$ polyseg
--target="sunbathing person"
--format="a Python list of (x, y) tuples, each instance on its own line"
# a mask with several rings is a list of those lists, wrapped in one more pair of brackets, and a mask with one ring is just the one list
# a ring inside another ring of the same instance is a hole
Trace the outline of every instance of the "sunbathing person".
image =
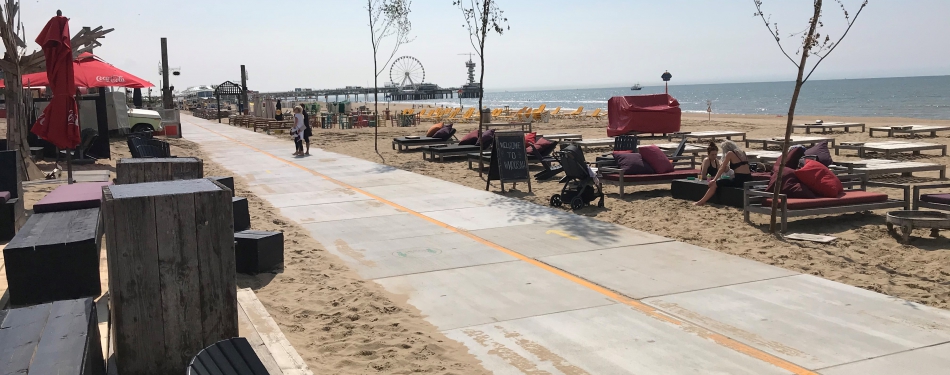
[(699, 180), (703, 180), (714, 177), (721, 165), (721, 162), (718, 155), (719, 149), (714, 142), (710, 142), (707, 148), (707, 156), (703, 160), (700, 170)]
[[(715, 193), (718, 187), (743, 187), (745, 183), (752, 180), (752, 173), (749, 164), (747, 155), (734, 142), (726, 140), (720, 146), (724, 153), (723, 160), (714, 177), (708, 184), (708, 189), (704, 197), (699, 201), (694, 204), (698, 206), (705, 204)], [(727, 173), (731, 168), (734, 172), (734, 176), (728, 179), (720, 180), (723, 175)]]

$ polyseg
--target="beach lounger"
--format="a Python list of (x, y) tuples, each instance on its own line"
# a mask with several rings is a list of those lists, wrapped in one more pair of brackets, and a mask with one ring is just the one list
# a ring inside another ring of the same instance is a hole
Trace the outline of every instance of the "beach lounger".
[[(826, 142), (832, 147), (835, 145), (835, 138), (827, 137), (799, 136), (791, 136), (789, 139), (789, 146), (795, 145), (812, 146), (819, 143)], [(751, 144), (755, 144), (762, 143), (762, 149), (766, 149), (770, 146), (776, 146), (781, 148), (784, 143), (784, 137), (774, 137), (770, 138), (750, 139), (745, 140), (746, 149), (749, 149)]]
[(601, 119), (605, 116), (601, 113), (602, 111), (602, 109), (598, 108), (588, 115), (588, 117), (595, 119)]
[(797, 129), (804, 129), (806, 134), (810, 134), (812, 130), (819, 130), (823, 133), (837, 129), (842, 129), (846, 132), (850, 132), (850, 128), (855, 128), (860, 127), (862, 134), (865, 130), (865, 124), (861, 123), (828, 122), (826, 123), (815, 123), (797, 124), (792, 126), (793, 132)]
[(892, 137), (896, 134), (904, 134), (913, 135), (921, 133), (929, 133), (931, 137), (936, 137), (938, 131), (950, 131), (950, 126), (913, 125), (904, 125), (902, 126), (895, 126), (873, 127), (869, 128), (869, 136), (873, 137), (875, 132), (886, 132), (888, 137)]
[(571, 112), (562, 115), (561, 118), (574, 118), (583, 114), (584, 110), (584, 106), (579, 106), (578, 108)]
[(464, 156), (473, 152), (478, 153), (480, 147), (477, 145), (434, 145), (430, 146), (425, 146), (421, 148), (424, 161), (434, 161), (438, 158), (439, 162), (444, 162), (445, 157)]
[(945, 211), (950, 211), (950, 193), (942, 193), (922, 194), (922, 191), (936, 189), (950, 189), (950, 184), (945, 183), (943, 184), (917, 185), (913, 187), (913, 193), (914, 209), (918, 210), (922, 208), (927, 208)]
[(732, 140), (733, 137), (742, 137), (741, 141), (746, 141), (746, 132), (741, 131), (723, 130), (716, 130), (714, 131), (686, 132), (670, 133), (668, 139), (672, 141), (673, 137), (686, 137), (686, 139), (693, 141), (704, 141), (702, 140), (713, 141), (723, 139)]
[(876, 176), (894, 174), (900, 174), (903, 176), (911, 176), (915, 172), (935, 171), (939, 172), (941, 181), (946, 179), (946, 166), (941, 164), (921, 162), (898, 162), (888, 160), (888, 162), (874, 162), (868, 163), (862, 166), (852, 164), (852, 166), (847, 168), (850, 173), (865, 173), (872, 177)]
[(876, 152), (883, 153), (887, 159), (893, 153), (911, 152), (915, 155), (919, 155), (921, 151), (930, 150), (936, 150), (941, 151), (941, 156), (947, 156), (947, 145), (939, 144), (912, 142), (888, 141), (886, 142), (850, 143), (845, 143), (834, 146), (836, 155), (840, 155), (840, 150), (853, 150), (857, 151), (859, 157), (864, 157), (867, 152)]
[(564, 141), (562, 140), (569, 139), (582, 140), (583, 138), (582, 134), (566, 133), (557, 133), (555, 134), (545, 134), (536, 136), (539, 138), (545, 138), (551, 140)]
[(591, 147), (601, 147), (610, 146), (615, 144), (615, 140), (614, 136), (609, 138), (601, 138), (584, 140), (573, 142), (583, 149)]
[(410, 146), (421, 146), (444, 145), (448, 145), (457, 142), (454, 137), (456, 130), (453, 128), (451, 132), (451, 136), (445, 140), (438, 138), (419, 136), (421, 137), (399, 137), (393, 139), (392, 144), (393, 149), (396, 150), (398, 145), (398, 151), (408, 150)]
[(605, 166), (599, 167), (598, 172), (602, 180), (619, 186), (619, 196), (623, 197), (626, 186), (668, 184), (677, 179), (685, 179), (691, 177), (695, 177), (701, 172), (695, 168), (696, 164), (696, 156), (676, 156), (670, 158), (674, 166), (674, 171), (669, 173), (655, 174), (624, 175), (622, 171), (618, 168), (613, 166)]
[[(784, 194), (780, 194), (778, 215), (780, 219), (782, 232), (787, 231), (787, 222), (789, 217), (797, 217), (860, 212), (895, 208), (909, 210), (911, 203), (910, 197), (911, 193), (910, 186), (896, 184), (868, 181), (867, 174), (845, 174), (838, 176), (845, 188), (845, 192), (838, 198), (789, 198)], [(750, 222), (750, 214), (755, 213), (770, 216), (773, 192), (764, 191), (770, 181), (750, 181), (745, 184), (744, 191), (744, 218), (746, 222)], [(904, 192), (904, 200), (890, 199), (887, 194), (870, 192), (866, 191), (868, 187), (883, 187), (899, 189)]]

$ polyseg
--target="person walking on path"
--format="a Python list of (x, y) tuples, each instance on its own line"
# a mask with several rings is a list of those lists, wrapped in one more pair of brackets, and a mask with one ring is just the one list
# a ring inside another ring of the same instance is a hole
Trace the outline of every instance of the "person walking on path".
[(299, 105), (293, 108), (294, 118), (294, 125), (291, 130), (291, 135), (294, 140), (296, 149), (294, 156), (304, 156), (303, 143), (303, 137), (305, 130), (304, 119), (302, 113), (302, 109)]
[(306, 150), (303, 155), (310, 156), (309, 150), (310, 146), (310, 138), (312, 135), (312, 129), (310, 123), (308, 114), (306, 110), (306, 104), (301, 107), (301, 113), (303, 117), (303, 121), (304, 123), (305, 129), (303, 133), (303, 139), (306, 146)]

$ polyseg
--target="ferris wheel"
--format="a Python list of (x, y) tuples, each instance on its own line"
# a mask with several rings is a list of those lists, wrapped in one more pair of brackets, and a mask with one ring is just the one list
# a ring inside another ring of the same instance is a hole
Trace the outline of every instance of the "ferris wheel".
[(394, 86), (403, 89), (413, 89), (417, 88), (419, 84), (423, 83), (425, 78), (425, 73), (424, 68), (419, 60), (411, 56), (403, 56), (398, 58), (391, 64), (390, 75), (390, 79)]

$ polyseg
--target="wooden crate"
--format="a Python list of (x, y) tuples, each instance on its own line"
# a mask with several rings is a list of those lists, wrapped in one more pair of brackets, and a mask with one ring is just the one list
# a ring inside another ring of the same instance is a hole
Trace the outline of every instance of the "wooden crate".
[(104, 362), (99, 333), (96, 306), (92, 298), (74, 299), (2, 311), (7, 314), (2, 319), (2, 329), (0, 329), (0, 350), (4, 355), (0, 365), (0, 374), (57, 374), (100, 375), (104, 373)]
[(102, 206), (108, 250), (109, 287), (112, 305), (111, 316), (118, 374), (169, 374), (182, 372), (192, 357), (209, 345), (238, 335), (234, 243), (230, 191), (219, 183), (205, 179), (109, 186), (104, 189)]
[(203, 178), (203, 165), (201, 159), (190, 157), (183, 157), (179, 158), (130, 158), (120, 159), (116, 165), (116, 184), (128, 184), (165, 181), (197, 179)]

